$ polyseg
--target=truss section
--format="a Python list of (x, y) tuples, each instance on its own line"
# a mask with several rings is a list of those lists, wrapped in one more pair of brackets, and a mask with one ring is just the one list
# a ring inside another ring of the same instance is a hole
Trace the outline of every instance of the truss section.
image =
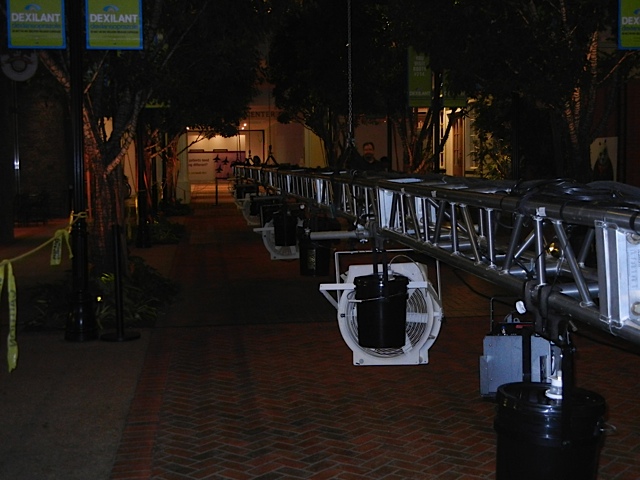
[(396, 242), (490, 282), (521, 297), (528, 310), (535, 314), (538, 332), (561, 345), (567, 322), (582, 322), (640, 345), (640, 189), (615, 182), (598, 182), (586, 185), (560, 179), (520, 182), (451, 177), (439, 175), (421, 176), (304, 169), (289, 167), (236, 166), (236, 175), (244, 181), (252, 181), (285, 195), (327, 211), (367, 230), (371, 237)]

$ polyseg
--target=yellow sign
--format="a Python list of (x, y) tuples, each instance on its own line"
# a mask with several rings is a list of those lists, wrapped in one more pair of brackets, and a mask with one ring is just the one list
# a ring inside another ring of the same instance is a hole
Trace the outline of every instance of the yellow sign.
[(64, 4), (62, 0), (41, 0), (36, 3), (28, 0), (8, 0), (7, 4), (8, 8), (7, 14), (8, 26), (8, 48), (20, 48), (65, 49), (66, 45), (64, 9)]
[(619, 26), (618, 45), (620, 49), (640, 49), (640, 0), (619, 0)]
[(431, 105), (432, 87), (432, 74), (429, 62), (429, 57), (424, 54), (416, 52), (413, 48), (409, 48), (408, 55), (408, 104), (412, 107), (426, 107)]
[(87, 39), (86, 48), (91, 49), (138, 50), (143, 49), (142, 32), (142, 13), (140, 0), (118, 0), (114, 1), (94, 0), (86, 0), (86, 35)]

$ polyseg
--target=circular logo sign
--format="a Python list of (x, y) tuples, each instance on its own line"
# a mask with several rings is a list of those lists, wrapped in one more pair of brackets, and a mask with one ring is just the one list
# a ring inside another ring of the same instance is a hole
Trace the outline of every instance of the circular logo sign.
[(9, 53), (0, 55), (0, 64), (5, 75), (12, 80), (17, 81), (26, 81), (34, 75), (37, 69), (37, 56), (35, 52), (16, 51)]

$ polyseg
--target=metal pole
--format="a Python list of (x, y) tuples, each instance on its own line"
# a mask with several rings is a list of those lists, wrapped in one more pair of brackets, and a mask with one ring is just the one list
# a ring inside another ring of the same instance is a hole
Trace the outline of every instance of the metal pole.
[(122, 251), (122, 228), (118, 225), (112, 225), (112, 231), (114, 246), (114, 292), (116, 311), (116, 332), (104, 334), (100, 338), (105, 341), (121, 342), (140, 338), (140, 332), (131, 332), (125, 333), (124, 326), (124, 309)]
[(147, 173), (144, 149), (146, 139), (145, 135), (144, 112), (141, 112), (137, 129), (135, 146), (136, 144), (136, 149), (138, 180), (137, 184), (138, 188), (138, 227), (136, 239), (136, 246), (140, 248), (151, 248), (151, 233), (148, 218), (149, 210), (148, 206)]
[(74, 179), (73, 206), (75, 214), (79, 215), (72, 227), (72, 247), (74, 254), (72, 261), (72, 273), (73, 295), (70, 315), (66, 325), (65, 340), (72, 341), (84, 341), (98, 339), (98, 333), (93, 306), (88, 287), (88, 266), (87, 227), (84, 215), (87, 209), (85, 186), (82, 101), (83, 99), (82, 70), (83, 33), (82, 0), (68, 0), (67, 5), (67, 10), (70, 58), (70, 102), (73, 169)]
[(15, 178), (15, 194), (20, 196), (21, 190), (20, 167), (19, 136), (18, 100), (17, 81), (11, 79), (12, 89), (12, 110), (14, 147), (13, 166)]
[(440, 156), (441, 152), (440, 139), (441, 134), (440, 127), (440, 115), (442, 108), (441, 100), (440, 96), (441, 90), (442, 75), (439, 71), (433, 70), (432, 103), (433, 115), (432, 113), (433, 129), (433, 147), (434, 161), (433, 172), (436, 174), (440, 173)]

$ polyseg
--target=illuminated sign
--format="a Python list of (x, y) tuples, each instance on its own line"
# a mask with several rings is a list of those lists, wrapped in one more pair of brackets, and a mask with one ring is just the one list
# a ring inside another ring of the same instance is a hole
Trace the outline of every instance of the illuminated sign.
[(143, 48), (142, 35), (142, 13), (140, 0), (117, 0), (113, 1), (95, 0), (86, 0), (86, 49), (138, 50)]
[(618, 47), (621, 49), (640, 49), (640, 0), (619, 0), (619, 14), (618, 37)]
[(64, 5), (63, 0), (41, 0), (37, 2), (21, 0), (7, 0), (8, 48), (21, 48), (62, 49), (66, 48)]
[(416, 52), (412, 47), (408, 52), (408, 102), (410, 107), (423, 107), (430, 106), (431, 102), (432, 74), (429, 64), (429, 59), (427, 55)]
[[(417, 53), (413, 48), (409, 48), (408, 55), (408, 105), (411, 107), (431, 107), (432, 101), (432, 87), (433, 77), (430, 65), (429, 57), (425, 54)], [(447, 83), (443, 81), (441, 92), (441, 105), (448, 108), (462, 108), (466, 106), (468, 99), (464, 96), (455, 96), (451, 95), (447, 87)]]

